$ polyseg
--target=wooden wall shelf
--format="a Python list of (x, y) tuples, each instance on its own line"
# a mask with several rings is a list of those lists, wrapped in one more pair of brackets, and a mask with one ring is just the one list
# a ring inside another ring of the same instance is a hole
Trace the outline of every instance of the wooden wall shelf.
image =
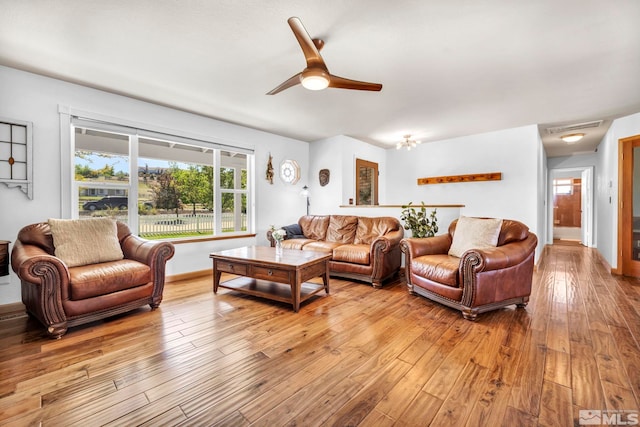
[(501, 172), (495, 172), (493, 173), (471, 174), (465, 175), (447, 176), (420, 178), (416, 181), (418, 185), (436, 184), (453, 183), (465, 182), (488, 181), (492, 181), (501, 180), (502, 176)]

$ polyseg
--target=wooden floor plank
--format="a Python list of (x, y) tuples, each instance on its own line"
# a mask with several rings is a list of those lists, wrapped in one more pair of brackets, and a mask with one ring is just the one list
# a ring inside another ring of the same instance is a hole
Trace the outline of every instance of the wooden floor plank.
[(476, 323), (464, 320), (460, 312), (408, 292), (401, 278), (375, 290), (368, 284), (332, 278), (330, 295), (320, 295), (305, 302), (296, 314), (290, 306), (225, 290), (213, 295), (211, 276), (167, 284), (160, 309), (145, 308), (72, 329), (60, 340), (48, 340), (43, 327), (27, 315), (0, 319), (0, 424), (4, 426), (56, 425), (243, 426), (300, 425), (421, 426), (429, 425), (504, 426), (574, 425), (580, 409), (638, 411), (640, 392), (640, 280), (613, 276), (594, 249), (577, 246), (546, 246), (535, 270), (530, 302), (526, 309), (506, 308), (479, 315)]

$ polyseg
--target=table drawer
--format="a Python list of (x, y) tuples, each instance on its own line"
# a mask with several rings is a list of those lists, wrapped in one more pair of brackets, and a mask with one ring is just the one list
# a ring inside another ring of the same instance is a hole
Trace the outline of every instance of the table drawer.
[(251, 276), (255, 278), (260, 279), (276, 281), (289, 281), (289, 271), (275, 268), (259, 267), (253, 267)]
[(247, 265), (244, 264), (232, 263), (224, 261), (216, 261), (216, 267), (218, 271), (225, 272), (238, 275), (247, 275)]

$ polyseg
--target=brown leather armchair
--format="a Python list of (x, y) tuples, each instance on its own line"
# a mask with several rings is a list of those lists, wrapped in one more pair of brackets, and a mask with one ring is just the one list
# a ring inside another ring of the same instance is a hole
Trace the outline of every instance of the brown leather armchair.
[(47, 333), (53, 338), (60, 338), (71, 327), (129, 311), (149, 304), (153, 310), (162, 302), (166, 262), (175, 254), (172, 243), (147, 241), (131, 234), (127, 225), (117, 221), (117, 235), (125, 259), (68, 268), (62, 260), (54, 256), (54, 245), (49, 224), (45, 222), (29, 225), (21, 229), (11, 255), (12, 268), (21, 280), (22, 300), (28, 313), (40, 321), (47, 329)]
[(537, 238), (523, 223), (512, 220), (503, 220), (496, 247), (485, 249), (469, 249), (459, 258), (447, 255), (452, 243), (458, 220), (454, 220), (449, 227), (448, 233), (428, 238), (404, 238), (400, 245), (405, 258), (405, 275), (409, 291), (445, 305), (461, 310), (465, 319), (476, 320), (477, 314), (513, 304), (523, 308), (527, 305), (531, 291), (535, 249), (537, 245)]

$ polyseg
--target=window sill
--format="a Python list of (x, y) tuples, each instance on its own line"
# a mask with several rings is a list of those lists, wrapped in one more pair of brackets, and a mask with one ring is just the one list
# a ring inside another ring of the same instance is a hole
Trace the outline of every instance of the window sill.
[(251, 238), (256, 236), (255, 232), (248, 234), (237, 234), (226, 236), (212, 236), (192, 238), (178, 239), (162, 239), (162, 241), (166, 241), (170, 242), (175, 245), (180, 244), (192, 243), (212, 241), (225, 240), (238, 239)]

